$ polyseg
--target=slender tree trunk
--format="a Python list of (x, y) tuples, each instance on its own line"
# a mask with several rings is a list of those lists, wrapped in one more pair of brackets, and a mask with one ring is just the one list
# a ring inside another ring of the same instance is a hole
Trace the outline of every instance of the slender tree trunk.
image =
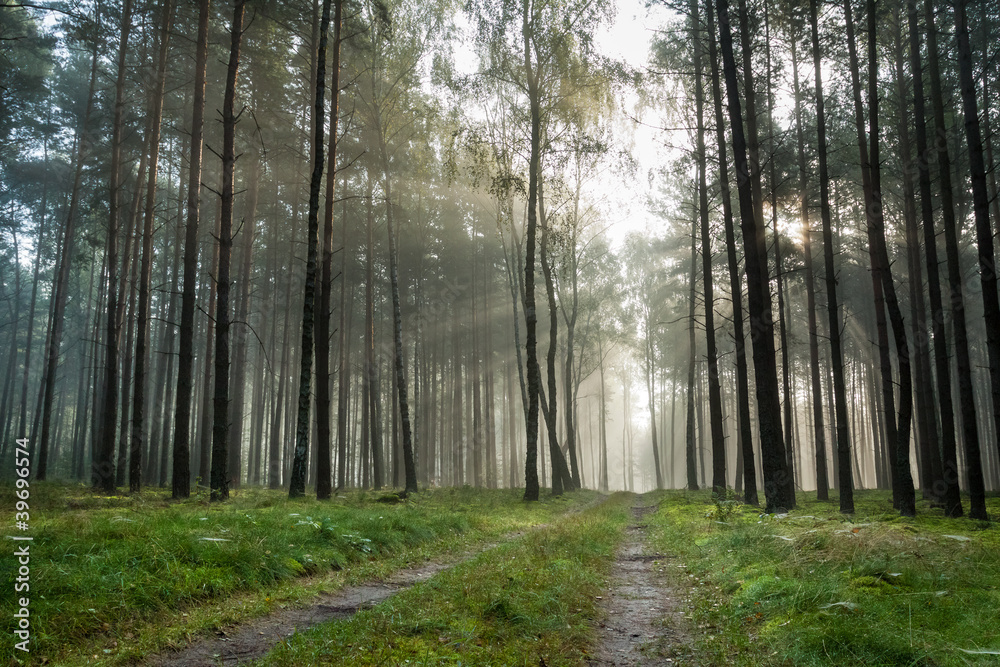
[(525, 490), (524, 499), (530, 501), (539, 499), (539, 489), (537, 461), (538, 422), (540, 375), (536, 349), (536, 335), (537, 317), (535, 299), (535, 282), (534, 278), (540, 149), (541, 114), (538, 85), (538, 73), (532, 59), (529, 20), (529, 4), (527, 0), (522, 1), (522, 31), (525, 71), (530, 110), (530, 147), (528, 188), (524, 296), (526, 336), (528, 407), (526, 418), (526, 428), (527, 446), (525, 464)]
[(940, 283), (930, 172), (931, 155), (927, 144), (926, 121), (923, 80), (923, 72), (916, 0), (908, 0), (907, 5), (910, 46), (910, 60), (913, 85), (915, 132), (917, 154), (915, 164), (918, 174), (927, 268), (928, 293), (930, 309), (941, 425), (941, 463), (940, 474), (934, 481), (931, 491), (933, 497), (945, 503), (945, 507), (956, 508), (961, 514), (961, 502), (958, 480), (954, 418), (946, 334)]
[[(119, 348), (117, 314), (119, 305), (118, 244), (120, 215), (121, 163), (121, 148), (124, 120), (126, 61), (132, 18), (132, 0), (125, 0), (122, 10), (117, 59), (117, 72), (112, 129), (109, 200), (109, 222), (106, 259), (108, 272), (104, 391), (102, 402), (103, 409), (99, 421), (97, 436), (99, 443), (114, 442), (119, 394)], [(102, 476), (102, 489), (106, 492), (114, 491), (114, 479)]]
[[(990, 197), (987, 186), (985, 162), (973, 68), (969, 31), (966, 14), (967, 0), (954, 0), (960, 84), (970, 165), (973, 202), (984, 313), (987, 336), (986, 343), (989, 363), (994, 429), (1000, 435), (1000, 303), (992, 227), (990, 223), (989, 206)], [(969, 515), (975, 518), (985, 518), (985, 508), (979, 506), (975, 498), (978, 491), (973, 487), (973, 505)], [(1000, 437), (994, 442), (1000, 455)], [(969, 457), (975, 456), (970, 448)], [(988, 8), (983, 6), (984, 15)]]
[(714, 309), (714, 294), (712, 272), (712, 253), (709, 232), (709, 216), (707, 182), (707, 165), (704, 110), (705, 102), (702, 65), (703, 49), (698, 4), (697, 0), (692, 3), (692, 29), (694, 40), (694, 56), (697, 135), (698, 184), (705, 319), (708, 369), (710, 422), (712, 449), (712, 477), (713, 493), (724, 497), (726, 486), (725, 436), (722, 415), (721, 394), (715, 334)]
[[(778, 224), (777, 181), (775, 161), (773, 107), (774, 107), (772, 78), (771, 51), (769, 47), (766, 51), (766, 79), (768, 83), (766, 97), (768, 133), (772, 154), (769, 160), (769, 181), (771, 218), (774, 241), (776, 271), (779, 342), (781, 349), (783, 406), (783, 429), (787, 468), (791, 481), (792, 504), (794, 505), (795, 453), (795, 432), (793, 426), (793, 397), (791, 385), (791, 364), (789, 360), (789, 347), (786, 321), (785, 298), (785, 281)], [(764, 14), (765, 44), (771, 44), (768, 4), (764, 2)]]
[(365, 480), (364, 485), (367, 486), (369, 471), (372, 476), (371, 482), (374, 489), (379, 490), (382, 485), (382, 446), (379, 420), (376, 414), (380, 412), (380, 389), (378, 381), (377, 362), (375, 351), (374, 292), (374, 220), (372, 180), (368, 176), (367, 213), (366, 281), (365, 368), (367, 386), (366, 407), (369, 416), (368, 427), (370, 431), (369, 444), (370, 468), (367, 461), (364, 468)]
[(177, 392), (173, 448), (172, 494), (173, 498), (185, 498), (190, 496), (190, 446), (191, 408), (193, 391), (194, 349), (196, 292), (198, 267), (198, 235), (200, 216), (202, 161), (204, 137), (204, 117), (208, 48), (208, 27), (210, 11), (210, 0), (200, 0), (195, 69), (194, 98), (192, 116), (188, 190), (187, 195), (187, 216), (184, 241), (183, 278), (178, 367)]
[(339, 80), (342, 12), (343, 0), (335, 0), (333, 23), (333, 55), (331, 85), (331, 103), (330, 107), (331, 125), (328, 154), (322, 266), (319, 312), (319, 317), (316, 322), (316, 333), (319, 343), (316, 349), (316, 375), (317, 379), (316, 400), (317, 422), (317, 499), (330, 499), (332, 482), (331, 459), (331, 405), (330, 332), (332, 284), (333, 280), (333, 225), (335, 198), (337, 143), (337, 132), (340, 84)]
[(914, 164), (911, 150), (909, 121), (907, 109), (900, 7), (894, 10), (894, 48), (897, 103), (899, 110), (899, 135), (900, 157), (904, 168), (903, 181), (904, 215), (906, 222), (907, 265), (910, 278), (910, 299), (914, 320), (914, 369), (916, 381), (916, 396), (917, 406), (916, 419), (919, 442), (921, 485), (924, 497), (932, 497), (932, 489), (936, 480), (941, 479), (940, 444), (934, 407), (936, 403), (931, 369), (924, 298), (923, 275), (920, 257), (920, 247), (913, 177)]
[(228, 453), (230, 363), (229, 340), (230, 319), (229, 304), (234, 189), (235, 145), (235, 128), (238, 118), (235, 112), (235, 90), (238, 74), (243, 27), (245, 0), (235, 0), (233, 20), (231, 28), (231, 42), (223, 110), (223, 132), (221, 218), (219, 240), (219, 265), (218, 269), (215, 338), (215, 363), (211, 481), (211, 500), (227, 500), (229, 495)]
[(199, 0), (199, 18), (196, 49), (194, 93), (192, 116), (188, 190), (187, 195), (187, 215), (184, 244), (182, 300), (179, 347), (177, 390), (173, 450), (172, 493), (173, 498), (185, 498), (190, 496), (190, 439), (194, 360), (195, 311), (198, 264), (198, 234), (200, 218), (202, 163), (204, 136), (204, 116), (208, 50), (208, 27), (210, 12), (210, 0)]
[[(41, 419), (41, 433), (36, 450), (38, 465), (35, 474), (37, 480), (46, 480), (55, 385), (64, 325), (69, 277), (74, 246), (83, 170), (90, 146), (90, 123), (94, 106), (99, 56), (99, 38), (102, 16), (102, 6), (99, 0), (94, 9), (96, 27), (91, 56), (91, 66), (86, 107), (77, 138), (73, 182), (70, 193), (70, 200), (63, 233), (61, 254), (56, 268), (52, 299), (53, 307), (43, 380)], [(114, 467), (109, 461), (94, 470), (95, 479), (103, 483), (110, 474), (113, 483)]]
[[(952, 168), (948, 143), (948, 130), (946, 121), (933, 6), (928, 0), (925, 5), (932, 106), (936, 131), (943, 229), (945, 239), (948, 279), (950, 286), (949, 300), (951, 304), (959, 396), (962, 419), (962, 434), (969, 480), (970, 504), (970, 518), (986, 519), (984, 479), (982, 473), (979, 437), (977, 425), (963, 290), (963, 280), (959, 258), (957, 221), (955, 215), (954, 192), (952, 184)], [(946, 501), (946, 515), (959, 517), (962, 512), (960, 500), (957, 505)], [(948, 474), (950, 462), (945, 462), (945, 474)], [(996, 290), (995, 278), (991, 289)]]
[(146, 348), (150, 337), (150, 313), (154, 215), (162, 110), (170, 32), (173, 20), (173, 0), (167, 0), (163, 7), (156, 81), (150, 110), (151, 122), (151, 133), (149, 142), (150, 160), (146, 193), (139, 294), (135, 356), (135, 368), (129, 464), (129, 487), (132, 492), (138, 491), (141, 485), (141, 462), (145, 422), (145, 393), (147, 386), (146, 378), (148, 357)]
[(410, 419), (410, 415), (402, 335), (402, 321), (398, 272), (398, 259), (392, 210), (391, 180), (389, 173), (389, 163), (387, 150), (384, 140), (380, 143), (383, 162), (383, 187), (386, 198), (386, 221), (387, 227), (391, 294), (393, 311), (394, 364), (396, 388), (403, 440), (403, 459), (405, 475), (405, 489), (406, 493), (417, 492), (417, 484)]
[(815, 445), (815, 465), (817, 484), (817, 498), (821, 500), (829, 500), (829, 481), (826, 454), (826, 438), (822, 402), (822, 391), (820, 377), (819, 342), (816, 310), (815, 279), (808, 208), (808, 173), (805, 156), (800, 83), (796, 53), (797, 39), (794, 33), (790, 40), (792, 61), (795, 108), (796, 135), (799, 176), (800, 214), (801, 219), (807, 300), (813, 430)]
[[(878, 117), (877, 64), (877, 23), (876, 0), (867, 0), (869, 43), (869, 150), (865, 151), (863, 124), (858, 123), (859, 143), (863, 179), (868, 178), (867, 199), (869, 245), (873, 269), (873, 281), (877, 279), (884, 293), (886, 309), (892, 325), (900, 378), (900, 405), (897, 423), (893, 408), (892, 370), (889, 359), (887, 334), (883, 349), (883, 393), (887, 411), (887, 425), (891, 425), (889, 432), (889, 453), (892, 471), (894, 504), (905, 517), (915, 515), (913, 482), (911, 477), (909, 455), (913, 397), (911, 364), (905, 325), (893, 282), (885, 238), (885, 228), (881, 188), (880, 150)], [(852, 72), (855, 89), (856, 116), (860, 122), (860, 87), (855, 57)], [(876, 287), (876, 313), (881, 316), (884, 312), (878, 302), (878, 291)], [(854, 31), (849, 13), (850, 0), (846, 0), (848, 9), (848, 31)], [(854, 44), (849, 35), (849, 46)]]
[(555, 297), (554, 279), (548, 254), (549, 238), (549, 220), (545, 212), (542, 184), (540, 180), (537, 189), (539, 214), (542, 229), (540, 258), (545, 283), (549, 314), (549, 343), (546, 360), (547, 365), (548, 397), (540, 388), (540, 392), (547, 432), (550, 456), (552, 463), (552, 495), (561, 495), (565, 489), (573, 490), (573, 480), (558, 442), (557, 427), (557, 384), (556, 351), (558, 340), (558, 313)]
[[(746, 271), (749, 290), (749, 307), (752, 336), (764, 483), (768, 511), (791, 508), (794, 502), (792, 480), (787, 470), (786, 459), (781, 434), (781, 424), (770, 295), (767, 288), (766, 254), (760, 251), (764, 247), (762, 217), (755, 214), (752, 190), (759, 188), (759, 173), (756, 169), (751, 175), (747, 161), (747, 136), (744, 132), (729, 17), (728, 0), (716, 0), (720, 34), (720, 39), (729, 105), (730, 121), (738, 182), (741, 219), (744, 241)], [(744, 67), (749, 69), (750, 63), (745, 60)]]
[(326, 59), (331, 0), (323, 0), (316, 57), (315, 97), (313, 121), (313, 167), (310, 186), (308, 217), (307, 260), (304, 296), (298, 405), (296, 425), (296, 439), (289, 491), (289, 497), (299, 497), (305, 494), (311, 415), (310, 407), (312, 372), (314, 354), (316, 277), (317, 271), (319, 198), (324, 166), (324, 151)]
[(688, 367), (686, 397), (687, 398), (685, 452), (687, 489), (698, 490), (699, 486), (697, 474), (696, 445), (696, 407), (695, 390), (696, 340), (695, 336), (697, 253), (697, 219), (692, 223), (688, 318)]
[(348, 246), (346, 203), (342, 215), (342, 230), (340, 296), (339, 331), (339, 342), (338, 421), (337, 425), (338, 449), (338, 475), (337, 490), (346, 489), (347, 481), (346, 471), (347, 463), (347, 449), (350, 370), (350, 359), (348, 347), (348, 321), (346, 315), (348, 307), (346, 284), (347, 250)]
[[(749, 385), (744, 330), (741, 280), (738, 266), (724, 130), (725, 126), (718, 61), (714, 6), (710, 1), (706, 7), (709, 35), (709, 53), (712, 91), (715, 113), (716, 136), (719, 158), (719, 179), (722, 201), (733, 316), (736, 365), (738, 439), (738, 453), (737, 468), (745, 483), (744, 501), (752, 505), (759, 505), (756, 481), (755, 460), (753, 448), (749, 399)], [(737, 480), (737, 490), (741, 486)]]
[(820, 198), (823, 239), (828, 322), (831, 356), (831, 370), (833, 386), (833, 407), (837, 446), (837, 463), (835, 467), (835, 482), (840, 494), (840, 512), (848, 514), (854, 514), (853, 484), (850, 460), (850, 436), (844, 375), (844, 363), (841, 339), (842, 334), (837, 292), (837, 275), (834, 259), (835, 253), (832, 230), (827, 152), (825, 106), (822, 82), (821, 57), (818, 26), (818, 0), (810, 0), (810, 17), (816, 96)]
[(478, 264), (476, 255), (479, 248), (474, 248), (472, 255), (471, 326), (472, 352), (470, 360), (472, 369), (472, 378), (471, 387), (473, 396), (472, 405), (472, 454), (473, 486), (479, 488), (482, 484), (482, 450), (484, 445), (483, 432), (482, 405), (482, 390), (480, 370), (480, 361), (482, 354), (480, 346), (480, 323), (477, 284)]
[[(131, 250), (124, 264), (129, 273), (127, 308), (122, 309), (120, 322), (125, 328), (126, 342), (121, 361), (123, 366), (122, 377), (121, 408), (116, 470), (116, 485), (123, 485), (126, 480), (130, 433), (131, 410), (133, 393), (130, 391), (133, 384), (136, 306), (139, 278), (139, 259), (141, 252), (141, 233), (138, 228), (140, 216), (139, 210), (142, 203), (142, 177), (136, 181), (136, 190), (133, 197), (131, 221), (129, 231)], [(105, 446), (112, 447), (113, 443), (109, 442)], [(147, 138), (150, 132), (147, 124)]]

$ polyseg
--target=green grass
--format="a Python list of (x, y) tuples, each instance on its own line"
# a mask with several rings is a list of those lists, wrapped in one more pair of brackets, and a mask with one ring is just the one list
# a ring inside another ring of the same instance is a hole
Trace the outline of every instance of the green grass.
[[(31, 488), (31, 653), (25, 656), (5, 641), (3, 663), (26, 658), (26, 664), (40, 664), (43, 659), (66, 664), (121, 664), (194, 634), (296, 602), (317, 592), (387, 573), (408, 563), (432, 557), (455, 557), (474, 543), (551, 520), (567, 509), (593, 500), (596, 494), (574, 494), (527, 505), (516, 490), (447, 489), (422, 492), (399, 504), (379, 502), (380, 494), (351, 492), (326, 503), (308, 499), (288, 500), (286, 491), (241, 490), (226, 504), (209, 504), (203, 494), (183, 502), (171, 502), (162, 490), (150, 490), (134, 496), (102, 497), (81, 486), (35, 482)], [(0, 560), (0, 587), (13, 592), (17, 565), (9, 555)], [(13, 523), (13, 488), (0, 486), (0, 522)], [(11, 637), (14, 596), (3, 594), (3, 634)]]
[[(1000, 532), (994, 524), (966, 519), (951, 520), (919, 501), (917, 518), (901, 518), (892, 509), (887, 492), (858, 492), (854, 517), (838, 514), (836, 502), (817, 502), (814, 494), (799, 494), (799, 507), (784, 518), (761, 516), (758, 509), (730, 503), (712, 504), (707, 493), (666, 492), (659, 496), (659, 510), (650, 519), (654, 546), (673, 557), (664, 568), (685, 598), (683, 606), (694, 644), (689, 654), (693, 664), (776, 665), (995, 665), (1000, 659), (996, 654), (971, 652), (1000, 650)], [(994, 517), (1000, 514), (1000, 499), (990, 498), (987, 508)]]
[(318, 626), (279, 645), (261, 664), (279, 666), (316, 664), (361, 666), (378, 665), (547, 665), (551, 667), (583, 663), (597, 612), (595, 600), (603, 592), (615, 549), (629, 520), (630, 494), (617, 494), (604, 504), (558, 520), (552, 525), (488, 551), (343, 622), (333, 622)]

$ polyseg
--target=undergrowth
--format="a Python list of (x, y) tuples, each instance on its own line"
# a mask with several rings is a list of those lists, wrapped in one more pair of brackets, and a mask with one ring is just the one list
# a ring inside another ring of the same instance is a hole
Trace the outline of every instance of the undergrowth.
[[(310, 591), (296, 582), (320, 579), (327, 589), (385, 573), (406, 563), (465, 549), (471, 543), (549, 520), (571, 506), (592, 499), (593, 493), (525, 505), (516, 490), (441, 489), (414, 494), (402, 503), (388, 503), (380, 493), (350, 492), (323, 503), (312, 499), (289, 500), (285, 491), (239, 489), (228, 503), (210, 504), (203, 493), (182, 502), (170, 501), (164, 491), (156, 489), (129, 496), (101, 496), (82, 486), (40, 483), (32, 484), (30, 604), (31, 620), (31, 652), (24, 656), (5, 641), (3, 664), (19, 660), (35, 665), (50, 660), (58, 664), (97, 660), (118, 665), (196, 633), (265, 612), (277, 604), (291, 604)], [(0, 587), (13, 592), (17, 559), (0, 558)], [(14, 596), (2, 596), (3, 632), (11, 637)], [(12, 522), (13, 500), (1, 503), (0, 521)], [(12, 486), (0, 488), (3, 497), (13, 497)]]
[(294, 666), (310, 664), (363, 666), (376, 665), (545, 665), (549, 667), (579, 665), (584, 661), (596, 613), (596, 600), (603, 590), (616, 547), (629, 520), (630, 494), (617, 494), (599, 506), (558, 520), (555, 524), (492, 549), (425, 582), (400, 593), (372, 609), (358, 613), (351, 620), (322, 624), (279, 645), (261, 664), (276, 666)]
[[(1000, 632), (996, 611), (1000, 606), (1000, 532), (994, 524), (966, 519), (948, 519), (921, 500), (916, 518), (903, 518), (893, 511), (887, 492), (863, 491), (856, 494), (856, 513), (852, 518), (838, 513), (836, 502), (817, 502), (814, 494), (799, 494), (799, 508), (786, 515), (761, 515), (760, 510), (734, 501), (712, 502), (707, 493), (665, 492), (659, 495), (659, 509), (649, 522), (654, 546), (670, 556), (665, 569), (684, 599), (681, 609), (688, 618), (696, 646), (691, 654), (698, 664), (773, 665), (996, 665), (1000, 654)], [(993, 516), (1000, 514), (1000, 499), (990, 498), (987, 506)]]

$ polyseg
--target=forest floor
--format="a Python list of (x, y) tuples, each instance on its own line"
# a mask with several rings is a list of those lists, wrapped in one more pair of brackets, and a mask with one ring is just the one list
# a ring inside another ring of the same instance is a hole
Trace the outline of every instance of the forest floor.
[[(906, 518), (893, 511), (888, 491), (856, 491), (854, 516), (840, 514), (835, 493), (829, 501), (817, 501), (814, 493), (798, 492), (798, 507), (787, 514), (769, 515), (733, 499), (713, 503), (708, 492), (665, 491), (648, 495), (659, 508), (647, 517), (649, 548), (670, 554), (663, 561), (667, 584), (679, 595), (678, 606), (688, 629), (687, 656), (674, 655), (672, 664), (747, 666), (903, 665), (933, 667), (1000, 664), (1000, 626), (996, 610), (1000, 608), (1000, 526), (994, 522), (944, 518), (941, 509), (918, 497), (916, 518)], [(987, 498), (989, 515), (1000, 519), (1000, 497)]]
[[(997, 665), (1000, 654), (1000, 531), (996, 523), (943, 517), (940, 510), (921, 499), (916, 519), (898, 517), (885, 491), (861, 491), (856, 494), (856, 515), (840, 515), (836, 504), (800, 492), (798, 508), (784, 515), (766, 515), (733, 499), (714, 502), (708, 492), (667, 491), (606, 496), (586, 490), (524, 504), (519, 490), (433, 489), (400, 501), (395, 495), (351, 492), (328, 502), (286, 498), (284, 493), (244, 488), (225, 504), (209, 504), (203, 496), (173, 503), (158, 489), (133, 496), (100, 496), (79, 485), (41, 484), (32, 486), (32, 651), (25, 659), (4, 645), (2, 665), (314, 665), (527, 665), (531, 667), (655, 665), (922, 665)], [(0, 559), (0, 584), (13, 590), (15, 570), (11, 557)], [(12, 601), (5, 595), (0, 605), (9, 636)], [(1000, 517), (1000, 497), (988, 498), (989, 514)]]
[[(389, 581), (397, 573), (451, 565), (477, 549), (603, 499), (593, 491), (526, 505), (517, 490), (432, 489), (401, 502), (392, 494), (349, 492), (324, 503), (308, 498), (289, 500), (286, 492), (247, 488), (236, 491), (229, 502), (213, 505), (200, 490), (186, 501), (171, 501), (167, 492), (155, 488), (135, 495), (105, 496), (79, 484), (44, 483), (31, 485), (31, 652), (15, 654), (11, 641), (3, 643), (0, 664), (136, 665), (166, 649), (184, 647), (200, 637), (217, 637), (250, 620), (308, 606), (317, 596), (368, 583)], [(13, 523), (13, 487), (0, 486), (0, 521)], [(0, 582), (6, 590), (14, 590), (16, 558), (0, 558)], [(12, 636), (14, 595), (0, 595), (3, 633)]]

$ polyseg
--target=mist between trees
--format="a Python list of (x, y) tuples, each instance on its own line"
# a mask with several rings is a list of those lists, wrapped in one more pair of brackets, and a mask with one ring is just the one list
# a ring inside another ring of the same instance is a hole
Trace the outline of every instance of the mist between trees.
[(595, 39), (635, 6), (615, 2), (328, 0), (305, 1), (96, 1), (0, 5), (0, 300), (0, 449), (8, 461), (16, 438), (30, 438), (36, 477), (78, 480), (105, 490), (170, 484), (176, 498), (208, 485), (215, 500), (248, 483), (327, 497), (339, 489), (459, 485), (524, 487), (526, 500), (583, 487), (637, 490), (709, 486), (775, 510), (794, 507), (796, 490), (813, 489), (853, 512), (853, 488), (891, 488), (899, 512), (913, 514), (915, 492), (934, 499), (951, 516), (985, 517), (984, 496), (1000, 486), (1000, 319), (993, 242), (1000, 213), (993, 151), (1000, 13), (992, 4), (934, 0), (660, 2), (645, 65), (608, 58)]

